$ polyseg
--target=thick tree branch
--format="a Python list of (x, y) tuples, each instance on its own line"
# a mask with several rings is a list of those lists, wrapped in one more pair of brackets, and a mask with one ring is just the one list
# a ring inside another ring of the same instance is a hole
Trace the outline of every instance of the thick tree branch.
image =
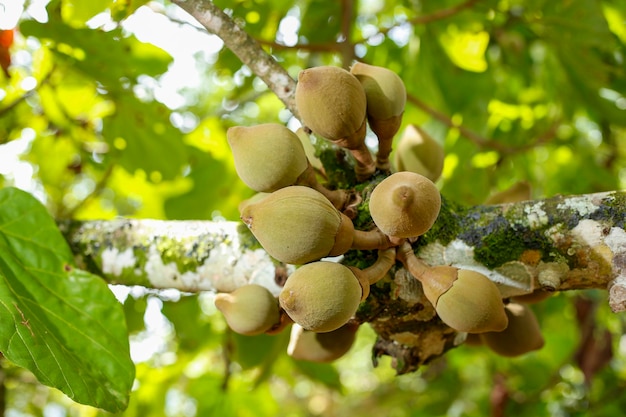
[[(626, 311), (626, 191), (576, 196), (558, 196), (550, 199), (502, 205), (462, 208), (445, 201), (435, 226), (415, 244), (416, 253), (430, 265), (450, 265), (482, 272), (497, 283), (504, 298), (539, 290), (554, 291), (596, 288), (609, 289), (609, 303), (614, 311)], [(109, 221), (66, 222), (60, 225), (82, 267), (100, 275), (112, 283), (160, 288), (174, 288), (190, 292), (207, 290), (227, 292), (247, 283), (260, 283), (276, 294), (293, 267), (272, 260), (243, 225), (237, 222), (119, 220)], [(380, 337), (374, 349), (376, 355), (386, 354), (395, 357), (400, 373), (412, 371), (464, 341), (465, 334), (459, 334), (439, 321), (432, 307), (423, 295), (420, 284), (399, 265), (384, 279), (371, 288), (371, 293), (356, 314), (357, 321), (370, 323)]]
[[(621, 280), (626, 274), (626, 192), (611, 192), (578, 196), (560, 196), (549, 199), (501, 205), (460, 208), (446, 201), (434, 228), (415, 244), (417, 255), (432, 265), (450, 265), (480, 271), (498, 284), (504, 297), (527, 293), (537, 288), (552, 291), (619, 286), (613, 291), (621, 291)], [(74, 251), (86, 268), (101, 275), (110, 282), (159, 288), (177, 288), (183, 291), (230, 291), (247, 282), (254, 281), (272, 287), (277, 279), (286, 273), (285, 266), (274, 262), (261, 248), (243, 224), (235, 222), (129, 220), (65, 222), (61, 226)], [(615, 299), (615, 310), (623, 310), (619, 306), (620, 300)]]

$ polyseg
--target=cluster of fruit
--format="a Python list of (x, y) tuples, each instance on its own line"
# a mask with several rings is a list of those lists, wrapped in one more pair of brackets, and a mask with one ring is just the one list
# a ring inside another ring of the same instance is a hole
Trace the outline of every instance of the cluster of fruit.
[[(482, 274), (449, 266), (429, 266), (416, 257), (410, 243), (428, 231), (437, 219), (441, 206), (441, 196), (434, 183), (442, 171), (443, 157), (441, 147), (416, 127), (409, 126), (400, 140), (395, 161), (397, 171), (377, 184), (369, 197), (369, 211), (376, 228), (368, 231), (357, 230), (346, 212), (351, 199), (351, 190), (329, 190), (320, 183), (302, 145), (309, 137), (302, 129), (295, 133), (283, 125), (271, 123), (248, 127), (231, 127), (226, 134), (240, 179), (260, 194), (240, 206), (241, 218), (267, 252), (281, 262), (300, 266), (288, 278), (277, 300), (266, 288), (253, 284), (242, 287), (229, 294), (217, 294), (215, 303), (234, 332), (251, 335), (279, 331), (294, 322), (289, 353), (296, 358), (323, 362), (335, 359), (350, 349), (357, 327), (351, 320), (360, 304), (369, 294), (370, 285), (383, 278), (398, 259), (421, 284), (426, 296), (443, 322), (458, 331), (472, 333), (500, 332), (506, 329), (509, 319), (499, 291), (495, 284)], [(295, 96), (302, 123), (315, 134), (349, 150), (356, 160), (356, 179), (363, 181), (371, 177), (375, 171), (389, 172), (393, 138), (400, 128), (406, 97), (405, 85), (395, 73), (385, 68), (356, 63), (349, 71), (329, 65), (300, 71)], [(343, 254), (352, 249), (378, 250), (378, 258), (372, 266), (362, 269), (322, 259)], [(365, 143), (367, 125), (379, 139), (375, 162)]]

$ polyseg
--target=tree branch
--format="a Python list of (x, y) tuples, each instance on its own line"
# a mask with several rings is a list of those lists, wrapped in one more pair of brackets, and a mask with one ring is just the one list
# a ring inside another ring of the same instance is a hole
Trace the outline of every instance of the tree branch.
[[(439, 217), (433, 228), (414, 245), (417, 255), (432, 265), (450, 265), (482, 272), (499, 285), (504, 298), (525, 293), (538, 288), (551, 291), (596, 288), (619, 285), (626, 274), (626, 192), (612, 192), (575, 196), (559, 196), (548, 199), (501, 205), (461, 208), (445, 200)], [(185, 291), (230, 291), (252, 280), (277, 290), (276, 278), (284, 276), (286, 266), (274, 262), (263, 250), (241, 222), (129, 220), (109, 221), (68, 221), (61, 224), (61, 228), (82, 265), (113, 283), (161, 288), (175, 288)]]
[(298, 117), (294, 96), (296, 82), (275, 59), (264, 51), (257, 41), (240, 28), (232, 19), (210, 1), (202, 0), (171, 0), (191, 15), (211, 33), (220, 37), (224, 42), (225, 46), (231, 50), (254, 74), (261, 78), (293, 114)]
[[(539, 290), (554, 291), (598, 288), (609, 289), (609, 303), (614, 311), (626, 311), (626, 191), (575, 196), (559, 196), (548, 199), (500, 205), (462, 208), (445, 201), (435, 226), (414, 245), (417, 254), (430, 265), (449, 265), (482, 272), (497, 284), (504, 298)], [(277, 263), (268, 256), (243, 224), (235, 222), (128, 220), (64, 222), (60, 226), (78, 260), (80, 266), (102, 276), (111, 283), (159, 288), (174, 288), (189, 292), (209, 290), (227, 292), (247, 283), (259, 283), (278, 295), (282, 283), (293, 270), (293, 266)], [(358, 322), (368, 322), (380, 337), (373, 351), (378, 356), (384, 354), (393, 356), (399, 373), (410, 372), (464, 341), (465, 336), (444, 325), (437, 317), (432, 306), (423, 295), (420, 283), (399, 265), (384, 279), (372, 287), (370, 295), (362, 304), (356, 316)]]

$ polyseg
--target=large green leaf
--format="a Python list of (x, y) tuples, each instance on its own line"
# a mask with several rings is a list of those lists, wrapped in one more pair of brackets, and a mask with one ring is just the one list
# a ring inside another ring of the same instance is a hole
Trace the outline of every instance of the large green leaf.
[(134, 366), (130, 358), (128, 337), (122, 308), (102, 279), (74, 267), (72, 253), (45, 207), (29, 194), (13, 188), (0, 189), (0, 350), (8, 360), (31, 371), (42, 383), (59, 389), (75, 401), (113, 411), (118, 411), (126, 408), (134, 376)]
[(120, 28), (107, 32), (98, 29), (80, 28), (74, 28), (58, 20), (53, 19), (43, 24), (31, 20), (20, 23), (20, 30), (24, 35), (37, 37), (50, 42), (44, 42), (55, 54), (60, 59), (86, 75), (100, 82), (109, 90), (122, 90), (128, 81), (135, 81), (139, 75), (144, 74), (151, 76), (156, 76), (166, 71), (172, 59), (165, 51), (153, 45), (141, 42), (132, 36), (124, 37)]
[(120, 94), (115, 113), (104, 120), (103, 135), (108, 142), (120, 152), (120, 163), (128, 172), (133, 173), (140, 168), (145, 172), (150, 180), (157, 182), (161, 179), (169, 180), (174, 178), (181, 173), (183, 164), (187, 161), (186, 148), (183, 143), (182, 133), (170, 123), (169, 119), (171, 112), (167, 107), (158, 102), (142, 102), (130, 94)]

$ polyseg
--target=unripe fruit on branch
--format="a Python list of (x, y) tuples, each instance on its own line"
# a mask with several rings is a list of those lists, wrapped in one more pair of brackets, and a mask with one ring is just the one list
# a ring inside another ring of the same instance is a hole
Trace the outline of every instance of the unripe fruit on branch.
[(233, 153), (235, 166), (238, 175), (250, 188), (260, 192), (270, 192), (294, 184), (307, 167), (308, 164), (304, 149), (297, 135), (286, 127), (276, 123), (268, 123), (248, 127), (240, 126), (230, 127), (227, 132), (227, 139)]
[(518, 181), (510, 187), (502, 191), (496, 193), (492, 195), (486, 199), (485, 204), (504, 204), (525, 201), (531, 199), (531, 189), (530, 184), (526, 181)]
[(438, 216), (441, 206), (441, 197), (438, 189), (427, 177), (411, 172), (398, 172), (391, 175), (376, 185), (371, 195), (369, 205), (371, 215), (374, 222), (382, 232), (391, 237), (404, 238), (410, 238), (419, 236), (425, 233), (431, 228)]
[(362, 249), (387, 248), (390, 244), (385, 235), (378, 230), (366, 232), (355, 230), (351, 220), (340, 212), (320, 193), (308, 187), (300, 186), (291, 186), (278, 190), (256, 203), (246, 205), (241, 212), (241, 218), (267, 252), (279, 261), (292, 264), (303, 264), (329, 256), (339, 256), (351, 248)]
[(506, 329), (500, 332), (492, 332), (482, 333), (480, 336), (484, 344), (496, 353), (502, 356), (511, 357), (519, 356), (532, 351), (543, 348), (544, 340), (536, 317), (530, 308), (526, 305), (514, 303), (509, 303), (505, 309), (508, 319), (508, 325)]
[(367, 109), (367, 116), (370, 127), (379, 139), (379, 148), (377, 154), (377, 166), (381, 169), (389, 169), (389, 155), (391, 151), (394, 136), (400, 127), (406, 102), (406, 89), (402, 80), (395, 72), (383, 67), (370, 65), (358, 62), (352, 66), (350, 72), (355, 75), (362, 85), (366, 93)]
[(349, 322), (339, 328), (330, 332), (322, 333), (318, 333), (306, 330), (297, 324), (293, 325), (291, 330), (290, 339), (287, 351), (288, 355), (297, 360), (304, 360), (319, 363), (326, 363), (331, 362), (341, 357), (348, 352), (354, 343), (359, 325), (355, 323)]
[(331, 141), (336, 144), (351, 151), (357, 162), (356, 173), (358, 179), (363, 180), (370, 176), (375, 170), (375, 164), (365, 143), (366, 129), (366, 100), (365, 91), (356, 77), (349, 72), (341, 68), (332, 66), (320, 66), (304, 70), (299, 73), (295, 93), (295, 100), (303, 123), (316, 134)]
[(356, 78), (347, 71), (341, 68), (332, 66), (320, 66), (302, 70), (299, 74), (295, 94), (296, 104), (302, 118), (302, 122), (315, 133), (331, 141), (340, 141), (350, 137), (361, 128), (366, 116), (366, 98), (364, 89)]
[(435, 182), (439, 179), (443, 170), (445, 156), (443, 147), (427, 133), (418, 126), (414, 125), (408, 125), (401, 136), (394, 154), (394, 163), (397, 171), (410, 171), (422, 175)]
[(422, 283), (424, 294), (434, 307), (438, 315), (445, 324), (458, 331), (473, 333), (479, 333), (504, 330), (508, 322), (500, 292), (495, 284), (484, 275), (474, 271), (461, 269), (449, 266), (428, 266), (416, 257), (409, 243), (405, 242), (398, 248), (397, 257), (411, 274)]
[(354, 314), (362, 298), (363, 290), (357, 278), (351, 269), (343, 265), (332, 262), (319, 261), (304, 265), (289, 276), (279, 296), (280, 305), (291, 318), (295, 322), (305, 329), (316, 332), (328, 332), (343, 326)]
[(229, 327), (236, 332), (245, 335), (255, 335), (263, 333), (267, 331), (280, 322), (280, 317), (278, 301), (267, 288), (256, 284), (249, 284), (240, 287), (230, 293), (218, 293), (215, 298), (214, 302), (217, 309), (223, 313)]
[(329, 190), (322, 186), (317, 180), (313, 169), (309, 162), (300, 137), (285, 126), (275, 123), (268, 123), (248, 127), (238, 126), (229, 128), (227, 132), (227, 139), (232, 151), (236, 170), (239, 176), (246, 185), (258, 192), (271, 192), (294, 184), (305, 185), (315, 189), (323, 194), (339, 209), (343, 209), (349, 195), (343, 190)]
[(359, 303), (369, 295), (369, 285), (383, 278), (395, 262), (395, 249), (388, 249), (380, 252), (376, 262), (371, 266), (362, 270), (354, 267), (348, 267), (338, 263), (323, 261), (314, 262), (301, 266), (288, 278), (279, 296), (280, 305), (293, 321), (307, 330), (315, 332), (329, 332), (337, 329), (347, 323), (357, 310)]

